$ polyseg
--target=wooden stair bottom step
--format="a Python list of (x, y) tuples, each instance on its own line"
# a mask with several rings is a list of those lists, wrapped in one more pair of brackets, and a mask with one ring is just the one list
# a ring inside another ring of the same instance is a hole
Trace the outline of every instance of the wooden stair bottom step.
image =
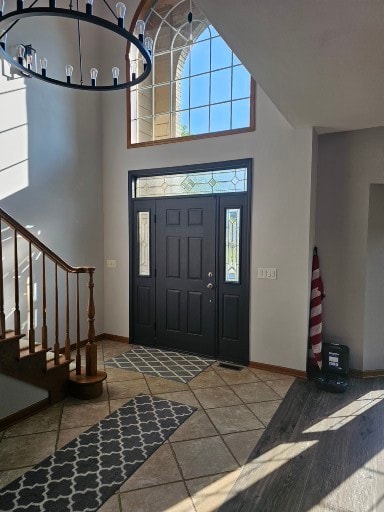
[(69, 380), (69, 393), (73, 396), (80, 399), (90, 399), (99, 397), (103, 391), (103, 382), (107, 376), (106, 372), (98, 370), (96, 376), (87, 376), (85, 373), (85, 368), (82, 368), (82, 372), (81, 375), (77, 375), (73, 371), (70, 375)]

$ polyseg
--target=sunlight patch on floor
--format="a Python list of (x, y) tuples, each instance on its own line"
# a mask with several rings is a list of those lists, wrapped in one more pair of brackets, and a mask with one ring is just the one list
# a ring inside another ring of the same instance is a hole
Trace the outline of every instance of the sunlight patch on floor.
[[(369, 393), (363, 396), (325, 418), (322, 419), (307, 429), (303, 431), (303, 434), (338, 430), (338, 429), (343, 427), (360, 415), (382, 402), (383, 398), (376, 398), (372, 399), (368, 398), (373, 394)], [(376, 396), (383, 395), (383, 391), (374, 392)]]
[[(209, 477), (203, 477), (187, 482), (188, 487), (195, 507), (198, 512), (215, 512), (219, 506), (223, 504), (241, 472), (241, 467), (231, 472), (225, 474), (221, 476), (217, 475)], [(203, 483), (208, 481), (212, 482), (204, 485)]]
[(191, 502), (189, 498), (183, 500), (178, 502), (170, 507), (168, 507), (163, 511), (166, 512), (191, 512)]
[[(311, 441), (303, 441), (288, 443), (282, 443), (261, 455), (256, 459), (252, 461), (252, 472), (254, 469), (253, 465), (255, 461), (268, 466), (267, 473), (263, 475), (265, 476), (278, 469), (288, 462), (300, 455), (319, 442), (316, 439)], [(247, 469), (247, 463), (244, 467)]]
[[(332, 468), (340, 482), (337, 486), (331, 477), (327, 486), (324, 490), (324, 496), (316, 505), (307, 510), (308, 512), (333, 511), (340, 511), (373, 512), (377, 510), (383, 510), (378, 506), (383, 499), (384, 494), (380, 493), (377, 496), (376, 489), (377, 455), (370, 459), (350, 474), (348, 467), (332, 467)], [(383, 456), (384, 452), (383, 450), (379, 456)]]
[(237, 483), (236, 488), (236, 493), (239, 494), (281, 468), (317, 444), (317, 440), (287, 443), (282, 443), (274, 448), (264, 453), (243, 466), (241, 477)]

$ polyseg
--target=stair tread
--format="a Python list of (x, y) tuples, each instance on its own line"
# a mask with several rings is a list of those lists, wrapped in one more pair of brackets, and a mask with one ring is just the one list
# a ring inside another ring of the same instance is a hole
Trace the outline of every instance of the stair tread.
[[(27, 339), (22, 339), (24, 340), (20, 340), (19, 344), (20, 350), (30, 349), (29, 348), (29, 340)], [(35, 342), (35, 346), (41, 345), (41, 343), (37, 342)]]
[(16, 335), (14, 331), (8, 330), (5, 334), (5, 338), (0, 338), (0, 343), (3, 342), (5, 342), (11, 339), (18, 338), (20, 339), (24, 337), (26, 335), (24, 334)]
[(46, 370), (47, 372), (50, 371), (54, 370), (56, 368), (64, 366), (69, 365), (71, 364), (72, 360), (68, 360), (62, 359), (64, 360), (60, 360), (59, 364), (57, 365), (54, 364), (54, 360), (48, 361)]
[(35, 345), (35, 352), (30, 352), (28, 347), (22, 350), (20, 350), (19, 357), (19, 359), (28, 358), (26, 357), (34, 356), (35, 354), (47, 352), (49, 350), (47, 349), (43, 349), (41, 345), (39, 344), (40, 345)]
[[(54, 351), (52, 350), (48, 350), (47, 354), (46, 352), (47, 362), (48, 362), (54, 359)], [(59, 354), (59, 358), (61, 359), (65, 357), (64, 354)]]

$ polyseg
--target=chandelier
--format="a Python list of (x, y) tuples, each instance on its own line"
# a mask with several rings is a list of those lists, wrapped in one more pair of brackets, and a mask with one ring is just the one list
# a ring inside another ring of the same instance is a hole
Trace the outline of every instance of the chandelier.
[[(149, 37), (144, 37), (145, 23), (141, 19), (137, 23), (133, 33), (125, 29), (124, 22), (126, 8), (125, 4), (119, 1), (116, 5), (116, 14), (106, 0), (102, 0), (105, 5), (115, 18), (115, 23), (93, 14), (93, 0), (86, 0), (85, 10), (79, 10), (79, 0), (76, 0), (76, 9), (71, 0), (68, 8), (56, 7), (56, 0), (45, 0), (48, 5), (35, 7), (38, 2), (42, 3), (44, 0), (34, 0), (29, 7), (24, 7), (24, 0), (14, 0), (16, 9), (11, 11), (4, 12), (5, 0), (0, 0), (0, 58), (4, 59), (21, 74), (26, 77), (34, 77), (49, 83), (73, 89), (106, 91), (130, 88), (145, 80), (151, 71), (152, 65), (151, 61), (153, 44), (153, 40)], [(77, 21), (77, 42), (79, 63), (80, 79), (78, 83), (73, 81), (73, 66), (69, 64), (63, 64), (63, 79), (50, 76), (47, 58), (43, 57), (39, 58), (40, 70), (37, 64), (37, 50), (30, 45), (19, 44), (16, 49), (17, 55), (12, 57), (7, 48), (7, 35), (20, 20), (34, 17), (53, 17), (73, 19)], [(110, 84), (97, 85), (98, 68), (90, 68), (88, 80), (84, 78), (81, 29), (80, 22), (90, 23), (114, 33), (126, 40), (136, 52), (136, 58), (132, 63), (125, 81), (119, 82), (120, 70), (114, 65), (111, 70)]]

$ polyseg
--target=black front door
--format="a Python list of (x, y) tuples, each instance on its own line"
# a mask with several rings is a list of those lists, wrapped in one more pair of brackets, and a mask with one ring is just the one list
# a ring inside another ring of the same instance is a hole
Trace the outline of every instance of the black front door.
[(215, 339), (216, 251), (216, 197), (206, 197), (204, 198), (173, 198), (156, 201), (156, 337), (159, 345), (199, 354), (215, 355)]
[(132, 200), (131, 235), (131, 322), (130, 339), (132, 343), (149, 346), (169, 348), (213, 357), (224, 360), (247, 364), (249, 359), (249, 209), (247, 193), (195, 197), (155, 198), (140, 198)]

